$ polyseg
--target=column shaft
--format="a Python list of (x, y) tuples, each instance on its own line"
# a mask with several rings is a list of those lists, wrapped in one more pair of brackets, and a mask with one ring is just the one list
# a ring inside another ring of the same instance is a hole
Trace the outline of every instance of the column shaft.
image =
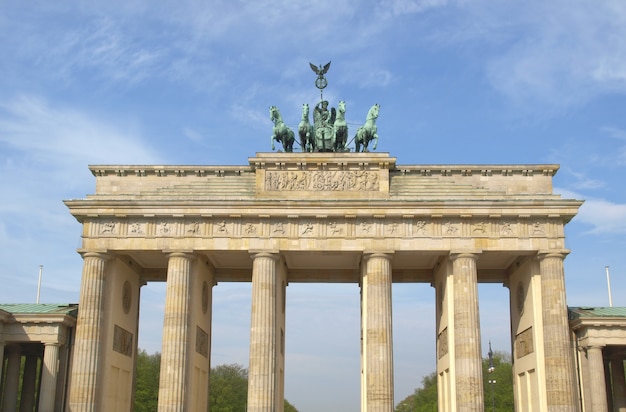
[(452, 254), (453, 298), (454, 358), (455, 372), (456, 399), (458, 411), (476, 412), (482, 412), (484, 407), (480, 326), (476, 262), (476, 255), (467, 253)]
[(615, 412), (626, 412), (626, 383), (624, 365), (624, 359), (617, 357), (611, 360), (611, 373), (612, 377), (613, 399), (613, 404)]
[(259, 253), (253, 256), (252, 293), (249, 372), (248, 377), (248, 396), (247, 411), (252, 412), (273, 412), (280, 409), (275, 403), (278, 383), (277, 358), (278, 343), (276, 339), (277, 315), (276, 293), (277, 289), (277, 255), (268, 253)]
[(392, 310), (392, 283), (391, 256), (387, 254), (377, 253), (367, 257), (364, 262), (365, 267), (362, 278), (362, 302), (363, 358), (363, 388), (366, 392), (363, 398), (365, 402), (361, 409), (368, 412), (386, 412), (394, 410), (393, 361)]
[(591, 385), (590, 392), (592, 399), (592, 410), (595, 412), (608, 412), (607, 395), (603, 356), (601, 347), (587, 347), (587, 355), (589, 362), (590, 384)]
[(24, 365), (24, 370), (22, 382), (22, 387), (20, 401), (20, 412), (32, 411), (34, 406), (37, 372), (37, 366), (39, 358), (36, 354), (31, 353), (27, 353)]
[(7, 366), (3, 391), (3, 412), (16, 412), (17, 398), (19, 383), (21, 356), (20, 347), (7, 346)]
[(163, 332), (158, 408), (158, 412), (182, 412), (187, 410), (187, 401), (189, 374), (189, 343), (191, 339), (190, 330), (190, 311), (191, 255), (183, 253), (172, 253), (169, 257), (167, 277), (166, 296)]
[(570, 347), (569, 331), (563, 265), (564, 253), (547, 253), (539, 255), (540, 263), (541, 286), (543, 313), (544, 353), (545, 359), (545, 369), (548, 412), (555, 412), (560, 411), (567, 412), (578, 410), (578, 404), (576, 400), (576, 392), (573, 353)]
[(57, 382), (57, 378), (59, 365), (59, 344), (46, 344), (44, 350), (44, 357), (43, 361), (41, 379), (39, 401), (39, 411), (53, 411), (55, 406), (55, 398)]
[(71, 412), (94, 412), (99, 409), (98, 400), (99, 393), (98, 389), (100, 385), (99, 379), (103, 372), (99, 370), (101, 355), (100, 346), (103, 342), (103, 320), (106, 315), (103, 311), (105, 283), (105, 264), (108, 257), (103, 254), (90, 252), (83, 255), (84, 259), (77, 325), (73, 358), (72, 381), (69, 404)]

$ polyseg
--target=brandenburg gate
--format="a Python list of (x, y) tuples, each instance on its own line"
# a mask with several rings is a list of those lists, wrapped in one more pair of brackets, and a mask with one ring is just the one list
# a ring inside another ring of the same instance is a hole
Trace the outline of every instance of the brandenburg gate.
[(84, 262), (70, 391), (70, 411), (119, 411), (132, 409), (141, 286), (149, 282), (166, 282), (158, 411), (202, 411), (207, 409), (211, 346), (212, 287), (220, 282), (252, 282), (248, 404), (248, 412), (283, 411), (285, 369), (285, 328), (287, 284), (297, 282), (357, 282), (361, 289), (361, 411), (390, 412), (394, 410), (392, 319), (392, 283), (424, 282), (435, 287), (437, 359), (439, 411), (484, 411), (481, 361), (482, 355), (477, 288), (479, 282), (501, 283), (509, 289), (515, 403), (520, 411), (578, 411), (577, 386), (569, 336), (563, 266), (566, 255), (564, 227), (583, 203), (553, 194), (552, 181), (558, 165), (400, 165), (387, 153), (258, 153), (243, 166), (90, 166), (96, 181), (95, 194), (65, 202), (83, 228), (81, 252)]

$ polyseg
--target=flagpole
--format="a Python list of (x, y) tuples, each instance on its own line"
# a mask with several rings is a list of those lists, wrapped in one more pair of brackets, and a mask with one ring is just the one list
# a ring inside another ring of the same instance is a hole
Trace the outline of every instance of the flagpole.
[(611, 307), (613, 306), (612, 301), (611, 287), (610, 283), (609, 266), (605, 266), (606, 275), (607, 281), (608, 292), (609, 302), (609, 306)]

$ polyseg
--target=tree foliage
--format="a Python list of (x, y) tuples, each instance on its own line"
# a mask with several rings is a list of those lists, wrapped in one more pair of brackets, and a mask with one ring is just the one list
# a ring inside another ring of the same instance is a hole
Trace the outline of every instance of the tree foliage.
[(210, 382), (209, 403), (211, 412), (242, 412), (246, 411), (247, 397), (247, 385), (248, 379), (247, 370), (242, 366), (238, 364), (231, 364), (229, 365), (221, 365), (211, 369), (210, 378)]
[[(245, 412), (247, 403), (248, 375), (248, 370), (239, 364), (218, 365), (210, 370), (209, 412)], [(148, 354), (143, 350), (139, 350), (137, 356), (136, 387), (135, 394), (134, 411), (141, 412), (152, 412), (157, 410), (158, 400), (159, 376), (161, 357), (160, 353)], [(284, 412), (298, 412), (296, 408), (285, 399)]]
[(136, 383), (134, 407), (134, 411), (139, 412), (152, 412), (157, 410), (159, 378), (161, 355), (157, 353), (150, 355), (143, 350), (139, 350), (137, 354)]
[[(494, 352), (493, 357), (493, 364), (494, 368), (493, 372), (489, 372), (489, 358), (482, 359), (485, 412), (508, 412), (514, 410), (514, 400), (512, 378), (512, 366), (510, 356), (502, 352)], [(437, 412), (438, 408), (437, 387), (437, 374), (435, 371), (422, 379), (422, 386), (416, 389), (415, 392), (397, 404), (394, 412)], [(494, 384), (489, 383), (490, 380), (495, 380)]]

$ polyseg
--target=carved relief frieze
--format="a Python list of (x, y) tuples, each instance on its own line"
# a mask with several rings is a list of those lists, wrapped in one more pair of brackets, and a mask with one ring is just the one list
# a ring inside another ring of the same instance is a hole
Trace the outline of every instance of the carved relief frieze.
[(448, 330), (446, 327), (438, 336), (437, 343), (439, 344), (437, 345), (438, 359), (444, 358), (443, 357), (448, 354)]
[(501, 221), (499, 227), (499, 235), (503, 237), (510, 237), (515, 236), (516, 228), (516, 224), (510, 221)]
[(225, 219), (219, 219), (213, 222), (213, 234), (217, 236), (230, 236), (232, 233), (232, 222), (228, 221)]
[(176, 223), (168, 220), (158, 220), (156, 224), (156, 237), (171, 237), (176, 235)]
[(531, 327), (516, 335), (515, 340), (515, 358), (519, 359), (534, 352), (534, 344), (533, 340), (532, 327)]
[(530, 224), (529, 229), (529, 235), (532, 237), (544, 237), (546, 234), (546, 227), (545, 223), (539, 220), (535, 220)]
[(104, 221), (99, 223), (98, 228), (99, 226), (98, 234), (102, 236), (114, 236), (119, 234), (119, 222), (111, 220), (109, 221)]
[(332, 237), (341, 237), (345, 236), (347, 232), (346, 230), (345, 223), (332, 220), (327, 225), (327, 236)]
[(260, 235), (260, 231), (259, 224), (251, 222), (247, 222), (242, 226), (243, 232), (243, 236), (246, 237), (259, 237)]
[(460, 235), (460, 230), (461, 226), (458, 222), (445, 221), (442, 225), (442, 234), (443, 236), (447, 236), (456, 237)]
[(147, 223), (144, 221), (140, 221), (136, 220), (138, 221), (133, 221), (129, 222), (128, 227), (128, 234), (126, 235), (133, 237), (142, 237), (147, 235)]
[(487, 235), (488, 233), (488, 223), (482, 220), (477, 220), (479, 221), (474, 221), (471, 225), (471, 235), (474, 236), (480, 236)]
[(303, 237), (314, 237), (316, 234), (316, 225), (314, 222), (310, 221), (304, 221), (300, 223), (298, 231), (299, 235)]
[(285, 218), (267, 215), (256, 217), (243, 217), (239, 215), (228, 216), (164, 217), (147, 216), (143, 217), (113, 218), (91, 221), (85, 226), (87, 237), (128, 237), (133, 238), (166, 237), (199, 237), (258, 238), (273, 237), (302, 238), (350, 238), (354, 237), (375, 238), (418, 238), (432, 237), (455, 238), (486, 237), (495, 238), (535, 237), (542, 238), (554, 236), (553, 232), (558, 232), (558, 228), (552, 230), (552, 226), (556, 226), (547, 220), (521, 216), (517, 219), (498, 216), (480, 217), (462, 216), (458, 217), (437, 215), (423, 216), (404, 215), (400, 217), (390, 217), (385, 215), (359, 216), (346, 215), (342, 217), (322, 215), (306, 217), (291, 214)]
[(195, 346), (196, 352), (205, 357), (208, 358), (209, 346), (209, 338), (208, 333), (198, 326), (196, 326), (196, 342)]
[(129, 357), (132, 357), (133, 349), (133, 335), (132, 333), (117, 325), (114, 325), (113, 344), (113, 350)]
[(374, 236), (375, 232), (374, 226), (373, 225), (370, 221), (366, 220), (360, 220), (357, 224), (356, 231), (356, 235), (358, 236), (369, 237)]
[(202, 230), (203, 225), (199, 219), (191, 219), (186, 221), (185, 226), (184, 235), (194, 237), (203, 235)]
[(290, 170), (288, 171), (279, 170), (275, 171), (266, 171), (264, 189), (267, 191), (380, 191), (379, 173), (376, 171), (367, 171), (363, 170), (353, 171), (338, 170), (334, 171), (322, 170), (312, 171)]
[(272, 224), (270, 228), (271, 236), (274, 237), (286, 237), (288, 234), (288, 225), (284, 223), (281, 221), (277, 221)]
[(384, 225), (385, 231), (385, 236), (390, 237), (400, 237), (404, 235), (401, 230), (402, 229), (401, 225), (397, 222), (392, 221)]
[(426, 236), (430, 234), (431, 234), (432, 230), (430, 226), (430, 223), (428, 222), (424, 219), (419, 219), (415, 221), (413, 228), (413, 235), (416, 236)]

